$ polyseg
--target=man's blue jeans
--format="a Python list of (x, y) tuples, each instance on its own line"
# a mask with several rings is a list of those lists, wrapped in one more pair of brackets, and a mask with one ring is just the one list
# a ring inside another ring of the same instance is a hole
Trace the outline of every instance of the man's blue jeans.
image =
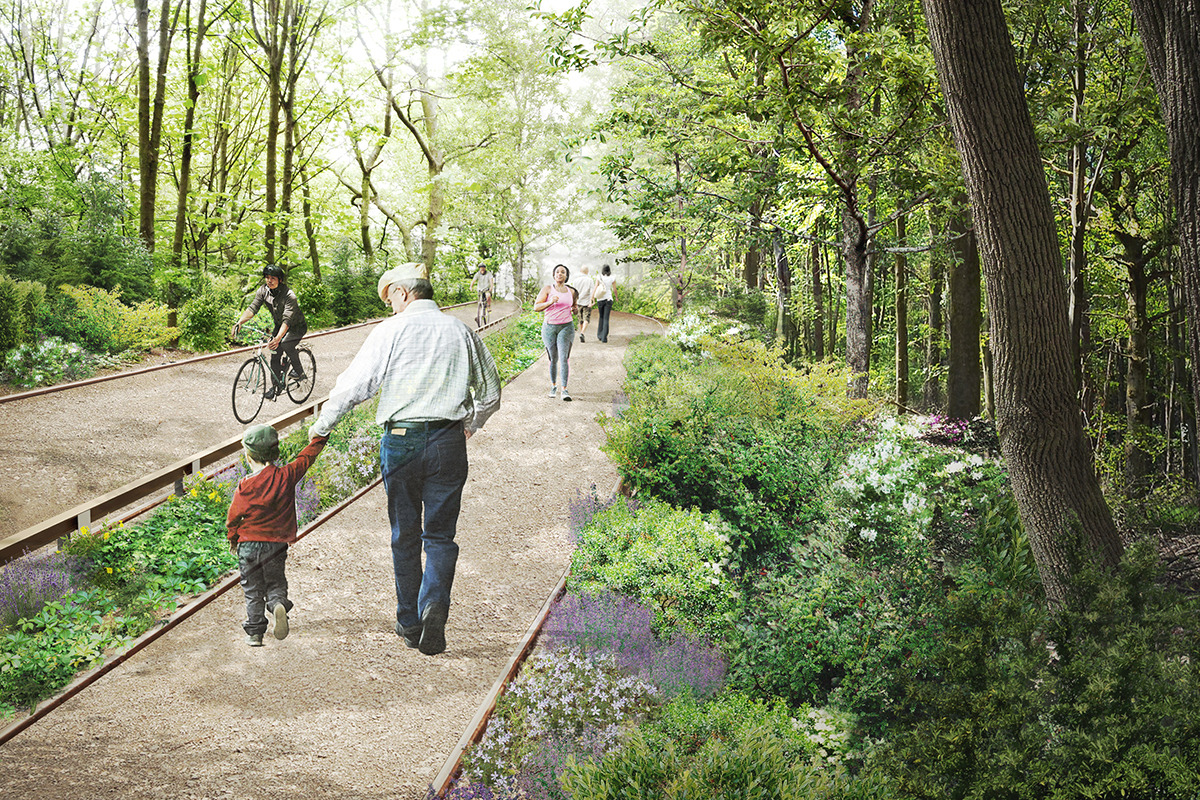
[[(449, 604), (459, 547), (454, 540), (468, 468), (465, 437), (461, 423), (447, 428), (428, 430), (413, 427), (401, 435), (388, 432), (382, 436), (380, 455), (392, 534), (391, 540), (397, 601), (396, 620), (402, 627), (410, 628), (419, 624), (422, 612), (431, 603)], [(421, 562), (422, 544), (425, 557), (424, 570)]]

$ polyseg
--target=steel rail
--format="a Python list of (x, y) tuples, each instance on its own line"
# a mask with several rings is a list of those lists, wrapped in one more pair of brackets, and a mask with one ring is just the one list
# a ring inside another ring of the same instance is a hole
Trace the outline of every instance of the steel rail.
[[(112, 512), (126, 507), (153, 492), (180, 483), (186, 476), (199, 474), (204, 467), (215, 463), (241, 450), (241, 436), (237, 435), (219, 444), (83, 503), (0, 540), (0, 566), (86, 526)], [(320, 399), (308, 401), (269, 422), (277, 430), (285, 428), (309, 416), (316, 416), (330, 396), (326, 395)], [(494, 327), (520, 314), (519, 309), (478, 329), (485, 334), (493, 332)], [(150, 369), (181, 365), (185, 361), (169, 365), (162, 365)], [(222, 356), (243, 351), (239, 350), (218, 354)], [(377, 322), (373, 321), (350, 327), (359, 327)], [(258, 346), (251, 346), (242, 350), (253, 350)], [(199, 360), (217, 356), (203, 356)]]
[[(172, 362), (65, 383), (42, 387), (24, 392), (0, 396), (0, 404), (17, 400), (26, 399), (56, 392), (85, 386), (125, 377), (132, 377), (161, 370), (249, 352), (256, 349), (259, 345), (251, 345), (233, 349), (206, 354)], [(303, 340), (307, 340), (376, 324), (382, 319), (376, 319), (347, 326), (306, 334)]]
[[(4, 744), (104, 676), (220, 596), (240, 583), (240, 572), (234, 571), (212, 587), (196, 597), (194, 601), (176, 611), (158, 626), (137, 637), (130, 646), (106, 660), (103, 664), (79, 675), (58, 694), (34, 707), (29, 716), (12, 724), (0, 731), (0, 745)], [(378, 478), (370, 484), (362, 488), (316, 518), (297, 533), (297, 540), (309, 534), (381, 483), (382, 479)]]
[[(155, 491), (174, 485), (188, 476), (200, 473), (203, 467), (218, 462), (242, 449), (240, 434), (217, 445), (136, 480), (0, 540), (0, 566), (19, 557), (25, 553), (55, 542), (60, 536), (66, 536), (111, 512), (124, 508)], [(269, 422), (276, 429), (282, 429), (319, 412), (321, 405), (329, 399), (325, 396), (318, 400), (305, 402), (296, 409)]]

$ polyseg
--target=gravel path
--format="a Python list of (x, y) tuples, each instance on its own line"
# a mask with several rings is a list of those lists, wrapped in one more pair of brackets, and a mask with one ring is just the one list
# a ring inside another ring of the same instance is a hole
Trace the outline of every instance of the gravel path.
[[(338, 798), (420, 798), (432, 781), (568, 563), (567, 507), (576, 490), (595, 484), (605, 492), (615, 483), (615, 469), (599, 450), (603, 437), (596, 415), (611, 412), (611, 401), (622, 380), (624, 348), (636, 332), (659, 330), (653, 322), (615, 314), (609, 344), (576, 342), (571, 358), (573, 403), (549, 400), (545, 357), (505, 388), (501, 410), (469, 444), (470, 472), (459, 529), (461, 552), (444, 654), (428, 658), (406, 648), (393, 632), (394, 604), (384, 493), (380, 487), (297, 543), (289, 557), (293, 631), (286, 640), (251, 649), (242, 643), (242, 592), (233, 589), (0, 748), (0, 796), (40, 800), (244, 798), (248, 800)], [(158, 441), (164, 433), (126, 431), (89, 415), (90, 436), (60, 437), (64, 451), (105, 445), (105, 465)], [(239, 431), (225, 402), (216, 416), (184, 425), (175, 419), (166, 424), (195, 438), (171, 456), (176, 459)], [(330, 366), (352, 356), (358, 344), (344, 341), (337, 352), (318, 354), (326, 392), (340, 367)], [(88, 408), (129, 404), (122, 380), (93, 387), (114, 394), (108, 401), (89, 393)], [(232, 368), (225, 364), (204, 380), (224, 388)], [(26, 466), (38, 481), (53, 471), (50, 465)], [(157, 465), (125, 467), (133, 478)], [(159, 390), (171, 398), (179, 393), (171, 384)], [(4, 424), (4, 449), (13, 438)]]

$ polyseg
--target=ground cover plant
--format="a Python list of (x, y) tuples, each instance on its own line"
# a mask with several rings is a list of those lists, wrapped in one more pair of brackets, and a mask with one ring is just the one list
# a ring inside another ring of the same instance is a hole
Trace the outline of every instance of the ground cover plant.
[[(1200, 797), (1200, 724), (1194, 710), (1200, 697), (1198, 601), (1164, 583), (1151, 541), (1134, 542), (1116, 573), (1082, 570), (1071, 587), (1079, 605), (1050, 613), (997, 449), (995, 431), (984, 421), (845, 415), (835, 452), (819, 439), (793, 441), (786, 457), (804, 460), (814, 448), (829, 462), (794, 500), (815, 511), (803, 524), (780, 527), (784, 540), (748, 559), (737, 548), (743, 519), (730, 493), (714, 491), (679, 508), (677, 490), (663, 477), (674, 459), (703, 459), (685, 450), (712, 444), (687, 432), (693, 398), (719, 396), (723, 370), (777, 369), (752, 358), (719, 357), (710, 331), (685, 344), (648, 340), (630, 349), (625, 395), (606, 424), (621, 475), (637, 500), (580, 491), (569, 509), (576, 543), (569, 592), (542, 632), (545, 649), (599, 654), (625, 675), (647, 677), (645, 641), (665, 642), (673, 630), (703, 631), (727, 661), (722, 689), (655, 694), (604, 748), (576, 748), (536, 795), (588, 800), (629, 796), (819, 798), (1190, 798)], [(764, 425), (788, 426), (788, 414), (754, 401), (752, 376), (742, 376), (739, 389)], [(513, 785), (473, 783), (456, 787), (451, 797), (515, 797)], [(539, 747), (553, 735), (511, 743), (537, 764)]]
[[(209, 589), (238, 566), (227, 545), (225, 521), (235, 482), (247, 472), (241, 461), (212, 479), (188, 479), (184, 491), (137, 524), (112, 523), (79, 530), (54, 556), (29, 555), (0, 568), (0, 714), (7, 715), (53, 694), (82, 670), (94, 667), (116, 650), (128, 645), (186, 598)], [(364, 447), (365, 432), (373, 428), (374, 404), (368, 402), (346, 417), (297, 492), (297, 510), (301, 525), (369, 482), (378, 474), (378, 433), (371, 432), (371, 446)], [(300, 430), (281, 441), (281, 458), (290, 458), (307, 442), (305, 431)]]

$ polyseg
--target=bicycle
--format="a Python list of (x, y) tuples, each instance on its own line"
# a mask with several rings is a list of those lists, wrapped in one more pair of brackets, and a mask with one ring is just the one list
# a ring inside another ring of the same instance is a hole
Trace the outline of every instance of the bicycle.
[(477, 328), (481, 328), (488, 323), (488, 315), (491, 302), (490, 292), (481, 291), (478, 293), (476, 320)]
[[(316, 369), (315, 357), (306, 344), (298, 345), (295, 350), (301, 372), (300, 376), (293, 375), (286, 352), (281, 357), (281, 375), (271, 370), (270, 359), (271, 351), (266, 347), (267, 337), (261, 341), (254, 355), (241, 365), (236, 375), (232, 393), (232, 402), (235, 419), (244, 424), (252, 422), (260, 411), (270, 386), (275, 388), (275, 393), (270, 399), (274, 400), (284, 391), (295, 404), (303, 403), (311, 394), (315, 385)], [(268, 374), (272, 379), (268, 385)]]

